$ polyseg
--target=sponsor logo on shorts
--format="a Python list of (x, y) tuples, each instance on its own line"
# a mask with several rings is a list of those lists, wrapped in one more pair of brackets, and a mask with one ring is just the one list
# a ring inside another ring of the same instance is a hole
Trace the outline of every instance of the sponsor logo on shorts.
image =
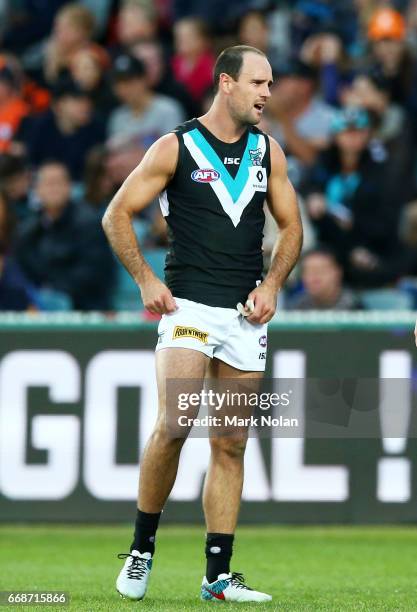
[(261, 347), (266, 347), (267, 345), (267, 337), (266, 335), (262, 335), (259, 339), (259, 343)]
[(177, 339), (186, 337), (190, 337), (198, 340), (205, 344), (207, 344), (209, 333), (205, 332), (192, 327), (179, 326), (175, 326), (172, 338)]
[(202, 183), (208, 183), (216, 181), (220, 178), (220, 173), (213, 169), (197, 169), (192, 172), (191, 177), (194, 181)]

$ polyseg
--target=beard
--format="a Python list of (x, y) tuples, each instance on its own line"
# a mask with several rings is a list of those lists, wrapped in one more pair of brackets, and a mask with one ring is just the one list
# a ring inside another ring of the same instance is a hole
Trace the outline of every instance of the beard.
[(248, 108), (238, 104), (229, 103), (229, 111), (230, 115), (235, 122), (243, 127), (253, 126), (259, 123), (261, 119), (261, 116), (257, 116), (254, 107)]

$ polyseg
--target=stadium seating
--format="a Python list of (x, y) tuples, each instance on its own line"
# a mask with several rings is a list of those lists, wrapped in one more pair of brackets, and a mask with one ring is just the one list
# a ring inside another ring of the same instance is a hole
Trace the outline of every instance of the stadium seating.
[(377, 289), (375, 290), (368, 290), (360, 292), (360, 300), (365, 310), (399, 310), (404, 311), (413, 309), (413, 297), (408, 293), (403, 292), (396, 289)]

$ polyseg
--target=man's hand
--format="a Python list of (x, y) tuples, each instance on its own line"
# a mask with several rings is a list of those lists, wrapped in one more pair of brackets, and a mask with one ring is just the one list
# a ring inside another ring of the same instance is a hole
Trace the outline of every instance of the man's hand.
[(141, 285), (141, 293), (143, 304), (147, 310), (154, 314), (168, 314), (174, 312), (177, 308), (177, 306), (171, 292), (165, 284), (155, 276), (153, 275)]
[(254, 302), (254, 312), (246, 319), (252, 323), (263, 324), (269, 322), (276, 312), (277, 296), (277, 290), (273, 287), (264, 282), (263, 282), (247, 296), (248, 298)]
[(379, 263), (378, 258), (370, 251), (364, 247), (355, 247), (350, 254), (350, 260), (353, 265), (358, 268), (362, 270), (373, 270), (377, 268)]
[(343, 47), (340, 39), (338, 36), (331, 34), (319, 34), (309, 36), (302, 45), (300, 54), (302, 60), (306, 63), (317, 67), (324, 64), (332, 63), (336, 63), (341, 59)]
[(310, 215), (313, 220), (317, 220), (323, 217), (326, 212), (326, 200), (323, 194), (319, 193), (312, 193), (307, 197), (306, 202), (307, 209)]

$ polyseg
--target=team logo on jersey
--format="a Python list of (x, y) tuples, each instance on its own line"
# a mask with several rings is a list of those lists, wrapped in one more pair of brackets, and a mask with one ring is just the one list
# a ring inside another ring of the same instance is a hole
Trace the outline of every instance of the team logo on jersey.
[(197, 169), (192, 172), (191, 177), (194, 181), (202, 183), (210, 183), (216, 181), (220, 178), (220, 173), (213, 169)]
[(249, 152), (250, 158), (254, 166), (261, 166), (262, 164), (262, 150), (259, 148), (252, 150), (250, 148)]
[(173, 333), (172, 339), (178, 339), (186, 337), (190, 337), (198, 340), (207, 345), (209, 332), (205, 332), (192, 327), (180, 326), (175, 326)]
[(262, 348), (263, 346), (263, 348), (267, 346), (267, 337), (266, 335), (262, 335), (259, 339), (259, 343)]

